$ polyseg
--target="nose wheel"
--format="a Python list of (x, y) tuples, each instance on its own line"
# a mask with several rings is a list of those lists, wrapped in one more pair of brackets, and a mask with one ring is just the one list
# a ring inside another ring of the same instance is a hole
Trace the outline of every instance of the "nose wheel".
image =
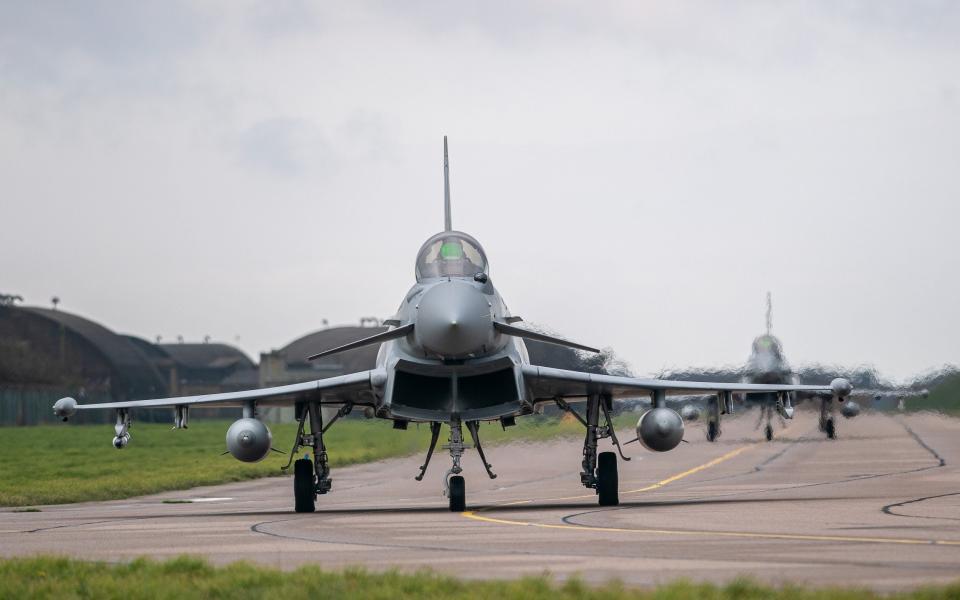
[(463, 476), (459, 475), (451, 475), (448, 481), (448, 492), (449, 508), (451, 512), (462, 512), (466, 510), (466, 499), (465, 480)]

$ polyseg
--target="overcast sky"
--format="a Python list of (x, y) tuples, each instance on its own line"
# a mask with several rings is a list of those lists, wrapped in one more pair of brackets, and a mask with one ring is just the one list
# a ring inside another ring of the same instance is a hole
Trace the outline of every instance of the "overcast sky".
[(126, 334), (198, 341), (205, 335), (240, 346), (254, 357), (321, 326), (392, 314), (413, 279), (414, 254), (425, 239), (442, 228), (442, 135), (450, 135), (453, 225), (479, 238), (491, 260), (491, 276), (515, 314), (586, 344), (612, 347), (641, 375), (676, 366), (742, 364), (764, 324), (764, 292), (774, 292), (774, 329), (795, 366), (814, 362), (873, 366), (898, 380), (945, 363), (960, 363), (960, 3), (954, 2), (478, 2), (164, 2), (4, 2), (0, 7), (0, 292), (22, 294), (28, 304), (47, 306), (55, 294), (63, 306)]

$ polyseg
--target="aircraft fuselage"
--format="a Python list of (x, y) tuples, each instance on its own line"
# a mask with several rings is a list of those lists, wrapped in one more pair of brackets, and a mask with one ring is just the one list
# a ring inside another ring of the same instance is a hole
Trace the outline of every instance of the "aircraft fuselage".
[(383, 343), (377, 356), (377, 365), (387, 373), (387, 382), (376, 409), (378, 415), (420, 421), (449, 422), (452, 418), (464, 421), (493, 419), (532, 412), (523, 383), (520, 367), (530, 362), (523, 339), (498, 333), (493, 322), (507, 322), (512, 316), (502, 298), (486, 275), (479, 277), (442, 277), (420, 281), (409, 290), (390, 322), (401, 326), (413, 323), (413, 331), (405, 337)]

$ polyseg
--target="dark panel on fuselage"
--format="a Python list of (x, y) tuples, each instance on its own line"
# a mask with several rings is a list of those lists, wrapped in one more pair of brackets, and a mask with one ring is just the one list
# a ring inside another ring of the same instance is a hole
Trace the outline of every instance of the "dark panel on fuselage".
[(519, 400), (515, 376), (512, 369), (505, 369), (484, 374), (458, 378), (458, 405), (462, 408), (483, 408), (511, 402), (515, 402)]
[(393, 404), (419, 409), (450, 413), (451, 409), (452, 389), (452, 379), (447, 377), (436, 377), (411, 373), (397, 370), (395, 376), (393, 391)]

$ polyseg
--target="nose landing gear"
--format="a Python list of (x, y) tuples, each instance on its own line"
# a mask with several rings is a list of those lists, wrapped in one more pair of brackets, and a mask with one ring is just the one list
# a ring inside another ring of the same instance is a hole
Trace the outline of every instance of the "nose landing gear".
[[(450, 436), (447, 443), (442, 447), (450, 452), (452, 465), (445, 475), (444, 480), (444, 494), (448, 499), (450, 512), (463, 512), (466, 508), (466, 498), (465, 479), (460, 473), (462, 472), (461, 461), (464, 451), (470, 447), (464, 443), (461, 420), (454, 416), (449, 423), (450, 431)], [(492, 470), (492, 465), (487, 462), (481, 443), (479, 433), (479, 423), (475, 421), (466, 421), (466, 425), (486, 471), (491, 480), (497, 477)], [(439, 438), (441, 423), (437, 422), (431, 422), (431, 442), (424, 463), (415, 479), (421, 482), (425, 474)]]
[(450, 512), (462, 512), (465, 508), (465, 479), (460, 475), (462, 468), (460, 464), (463, 453), (466, 448), (463, 439), (461, 423), (459, 419), (453, 418), (450, 422), (450, 437), (444, 448), (449, 450), (452, 462), (451, 468), (447, 473), (444, 479), (444, 493), (448, 498)]
[(727, 391), (721, 391), (715, 396), (710, 398), (709, 404), (710, 412), (708, 419), (706, 431), (706, 437), (709, 442), (715, 442), (721, 433), (720, 423), (722, 414), (733, 414), (733, 403), (732, 394)]

